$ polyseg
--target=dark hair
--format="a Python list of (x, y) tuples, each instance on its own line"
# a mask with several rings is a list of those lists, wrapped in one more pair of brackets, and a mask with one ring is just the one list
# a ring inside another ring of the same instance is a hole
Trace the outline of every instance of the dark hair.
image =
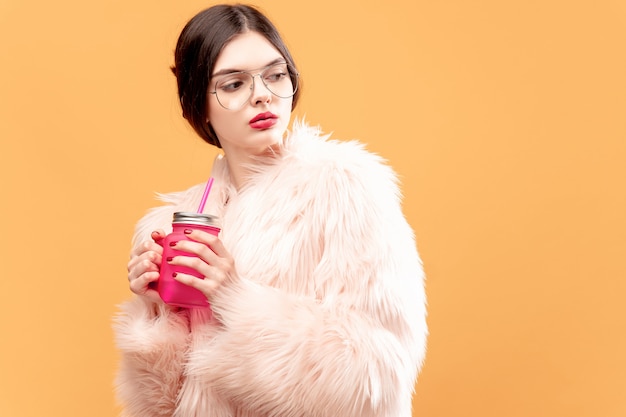
[[(236, 4), (237, 5), (216, 5), (200, 12), (187, 23), (179, 36), (175, 52), (175, 65), (171, 68), (177, 79), (178, 91), (184, 117), (204, 141), (221, 148), (219, 140), (212, 126), (206, 122), (207, 110), (207, 96), (210, 77), (219, 54), (227, 43), (236, 35), (249, 31), (254, 31), (264, 36), (282, 55), (291, 68), (296, 68), (294, 61), (278, 31), (268, 18), (253, 6)], [(300, 90), (298, 89), (293, 97), (292, 110), (296, 106)], [(297, 73), (293, 73), (289, 75), (295, 86)]]

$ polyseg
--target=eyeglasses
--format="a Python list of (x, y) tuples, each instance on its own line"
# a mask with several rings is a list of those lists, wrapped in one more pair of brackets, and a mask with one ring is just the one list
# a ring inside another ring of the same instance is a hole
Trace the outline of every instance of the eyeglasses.
[(277, 63), (264, 68), (260, 73), (254, 75), (245, 71), (239, 71), (227, 74), (216, 79), (215, 87), (215, 91), (209, 91), (210, 94), (214, 94), (222, 107), (229, 110), (237, 110), (243, 107), (249, 100), (252, 96), (255, 83), (254, 77), (259, 76), (266, 88), (274, 95), (280, 98), (290, 98), (296, 93), (298, 86), (298, 78), (299, 74), (288, 63)]

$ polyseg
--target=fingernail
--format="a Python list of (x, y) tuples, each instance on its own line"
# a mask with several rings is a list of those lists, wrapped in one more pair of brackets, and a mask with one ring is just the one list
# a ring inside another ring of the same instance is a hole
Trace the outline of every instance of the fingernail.
[(184, 229), (184, 234), (191, 234), (192, 232), (192, 230), (190, 229)]
[(173, 272), (172, 275), (172, 277), (176, 277), (177, 276), (177, 272)]
[(173, 241), (169, 243), (169, 246), (174, 246), (178, 243), (175, 241)]
[(173, 259), (173, 257), (167, 257), (166, 260), (167, 262), (171, 262)]

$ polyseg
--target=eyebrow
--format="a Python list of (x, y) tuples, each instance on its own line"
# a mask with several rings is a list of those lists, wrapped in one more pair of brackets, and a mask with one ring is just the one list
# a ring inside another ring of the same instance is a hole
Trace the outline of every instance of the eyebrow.
[[(242, 72), (246, 72), (246, 71), (239, 69), (230, 69), (226, 68), (228, 69), (222, 69), (219, 71), (211, 75), (211, 77), (214, 77), (227, 74)], [(282, 57), (280, 57), (273, 60), (266, 65), (260, 68), (254, 70), (263, 69), (264, 69), (270, 66), (280, 63), (287, 63), (285, 59)]]

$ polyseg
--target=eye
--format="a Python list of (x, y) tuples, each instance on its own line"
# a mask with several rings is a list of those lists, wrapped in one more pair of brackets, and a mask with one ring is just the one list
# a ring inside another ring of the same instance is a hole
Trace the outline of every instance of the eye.
[(234, 76), (229, 76), (222, 79), (217, 82), (216, 88), (226, 93), (233, 92), (237, 91), (246, 85), (246, 80), (244, 75), (236, 75)]
[(244, 84), (240, 81), (235, 81), (226, 84), (220, 85), (219, 89), (220, 88), (223, 91), (227, 92), (230, 91), (234, 91), (241, 87)]
[(267, 70), (264, 74), (264, 79), (266, 82), (273, 83), (281, 81), (288, 77), (289, 73), (286, 64), (281, 64), (272, 67)]

